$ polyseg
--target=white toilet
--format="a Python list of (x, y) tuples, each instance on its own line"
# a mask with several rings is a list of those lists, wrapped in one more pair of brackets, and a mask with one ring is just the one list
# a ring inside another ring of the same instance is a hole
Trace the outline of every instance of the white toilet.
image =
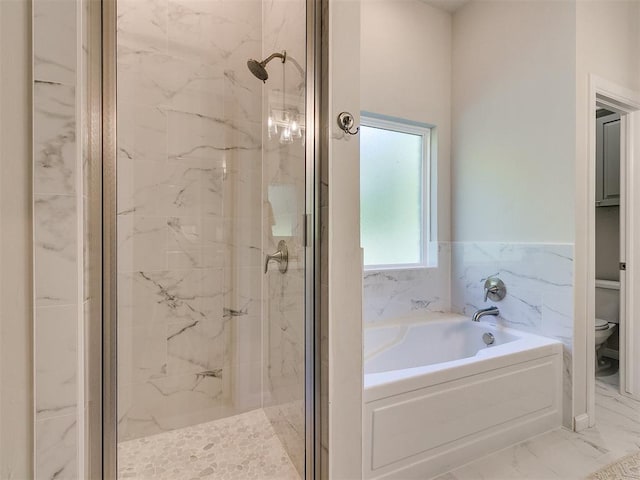
[(596, 359), (596, 372), (606, 370), (611, 366), (610, 363), (602, 358), (602, 353), (604, 344), (609, 337), (613, 334), (617, 326), (615, 323), (611, 323), (605, 320), (596, 318), (595, 321), (595, 337)]

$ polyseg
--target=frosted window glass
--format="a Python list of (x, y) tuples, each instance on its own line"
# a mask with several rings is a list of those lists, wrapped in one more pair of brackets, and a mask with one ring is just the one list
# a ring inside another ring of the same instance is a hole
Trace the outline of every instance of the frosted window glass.
[(422, 262), (423, 242), (422, 230), (423, 136), (362, 125), (360, 150), (361, 166), (361, 239), (364, 250), (365, 265), (418, 264)]

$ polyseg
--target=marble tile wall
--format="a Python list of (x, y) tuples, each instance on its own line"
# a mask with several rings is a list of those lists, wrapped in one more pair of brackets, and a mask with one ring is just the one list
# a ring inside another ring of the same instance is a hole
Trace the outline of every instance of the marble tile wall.
[[(305, 367), (304, 363), (305, 273), (303, 217), (305, 210), (305, 146), (303, 138), (294, 138), (292, 143), (280, 142), (281, 129), (276, 133), (263, 128), (264, 161), (263, 166), (263, 244), (266, 252), (276, 251), (279, 240), (287, 241), (290, 259), (288, 272), (283, 275), (273, 265), (264, 280), (264, 374), (265, 392), (264, 409), (275, 431), (300, 475), (304, 476), (304, 451), (305, 447), (304, 422)], [(291, 117), (305, 115), (306, 2), (302, 0), (265, 0), (263, 4), (263, 58), (274, 52), (287, 51), (287, 59), (284, 64), (275, 61), (269, 64), (269, 78), (264, 87), (263, 110), (269, 115), (277, 115), (277, 111), (287, 110)]]
[(506, 326), (557, 339), (564, 344), (564, 424), (571, 427), (571, 390), (573, 319), (573, 244), (487, 243), (452, 243), (452, 311), (471, 316), (477, 309), (492, 305), (491, 301), (484, 302), (483, 282), (490, 276), (497, 276), (505, 282), (508, 294), (502, 301), (495, 303), (500, 309), (499, 322)]
[(365, 326), (377, 324), (403, 317), (417, 314), (428, 311), (435, 312), (448, 312), (451, 308), (450, 292), (451, 288), (451, 252), (449, 243), (441, 243), (438, 247), (438, 267), (432, 268), (369, 270), (365, 270), (363, 284), (363, 315)]
[(246, 69), (246, 59), (261, 57), (261, 1), (125, 0), (118, 2), (118, 193), (119, 434), (121, 441), (211, 420), (261, 406), (261, 277), (262, 85)]
[(34, 333), (35, 373), (35, 478), (40, 479), (75, 479), (80, 475), (81, 459), (80, 428), (84, 411), (79, 386), (82, 381), (77, 354), (83, 346), (79, 322), (82, 318), (82, 226), (82, 162), (79, 145), (81, 118), (77, 107), (81, 76), (81, 60), (78, 55), (77, 31), (81, 4), (71, 0), (33, 0), (33, 171), (35, 320)]

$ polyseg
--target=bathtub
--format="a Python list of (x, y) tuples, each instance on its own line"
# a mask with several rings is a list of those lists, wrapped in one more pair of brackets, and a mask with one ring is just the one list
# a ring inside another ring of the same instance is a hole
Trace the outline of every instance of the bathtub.
[[(554, 340), (498, 326), (484, 317), (479, 323), (458, 315), (446, 315), (436, 320), (422, 321), (414, 319), (388, 326), (365, 329), (363, 466), (364, 478), (408, 479), (433, 477), (496, 450), (544, 432), (560, 427), (562, 415), (562, 344)], [(487, 345), (483, 339), (485, 333), (488, 341), (493, 337), (493, 344)]]

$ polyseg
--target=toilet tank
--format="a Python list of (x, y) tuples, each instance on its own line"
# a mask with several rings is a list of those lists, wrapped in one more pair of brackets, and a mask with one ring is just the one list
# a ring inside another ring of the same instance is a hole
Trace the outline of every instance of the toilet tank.
[(596, 280), (595, 299), (595, 311), (596, 317), (612, 323), (619, 323), (620, 296), (619, 291), (620, 287), (619, 282), (602, 280)]

